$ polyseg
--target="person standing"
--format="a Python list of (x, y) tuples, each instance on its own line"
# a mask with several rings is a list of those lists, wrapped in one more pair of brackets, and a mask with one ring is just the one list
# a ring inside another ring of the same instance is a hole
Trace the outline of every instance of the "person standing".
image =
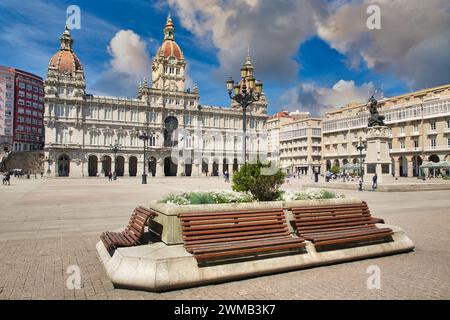
[(360, 176), (358, 181), (359, 187), (358, 191), (363, 191), (362, 184), (363, 186), (363, 181), (361, 176)]
[(108, 175), (109, 181), (112, 181), (113, 180), (113, 176), (112, 171), (109, 171)]
[(377, 188), (378, 187), (377, 182), (377, 173), (375, 173), (372, 179), (373, 184), (372, 185), (372, 189), (374, 192)]
[(319, 181), (319, 173), (317, 169), (314, 171), (315, 184), (316, 183), (320, 182)]

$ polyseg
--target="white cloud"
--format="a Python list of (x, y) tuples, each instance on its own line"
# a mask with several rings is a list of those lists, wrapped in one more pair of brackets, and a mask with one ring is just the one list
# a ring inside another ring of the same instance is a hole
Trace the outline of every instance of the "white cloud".
[(254, 63), (256, 77), (273, 78), (279, 80), (293, 80), (297, 74), (300, 65), (293, 58), (297, 51), (300, 44), (307, 38), (315, 33), (314, 19), (317, 13), (321, 11), (321, 2), (313, 0), (286, 0), (280, 1), (248, 0), (244, 1), (238, 0), (168, 0), (169, 5), (181, 20), (182, 25), (202, 41), (209, 41), (218, 51), (220, 66), (215, 75), (222, 78), (238, 74), (247, 53), (247, 46), (249, 46)]
[(288, 90), (281, 96), (280, 101), (281, 104), (286, 106), (285, 108), (289, 110), (294, 110), (309, 111), (314, 116), (321, 116), (329, 110), (341, 107), (349, 103), (357, 102), (363, 102), (367, 101), (368, 97), (375, 92), (375, 87), (373, 83), (365, 83), (358, 87), (353, 80), (348, 81), (340, 80), (330, 88), (328, 87), (322, 87), (312, 83), (308, 83), (300, 84), (295, 87)]
[[(353, 0), (336, 6), (332, 6), (328, 17), (317, 21), (317, 28), (319, 36), (326, 40), (336, 49), (347, 56), (351, 65), (357, 67), (362, 58), (369, 68), (380, 72), (394, 74), (414, 88), (428, 87), (449, 82), (450, 56), (447, 51), (450, 46), (450, 2), (446, 0), (377, 0)], [(371, 4), (378, 4), (381, 9), (381, 30), (369, 30), (366, 25), (367, 18), (366, 9)]]
[[(111, 94), (129, 97), (135, 97), (137, 92), (138, 83), (146, 76), (151, 84), (150, 72), (151, 64), (149, 56), (147, 52), (147, 43), (141, 37), (131, 30), (119, 30), (111, 40), (107, 48), (108, 52), (112, 57), (108, 64), (109, 68), (100, 75), (93, 87), (94, 93), (100, 94), (111, 95)], [(156, 43), (153, 39), (149, 39), (149, 43), (153, 44)]]
[(111, 40), (108, 47), (108, 51), (112, 57), (111, 64), (113, 70), (122, 73), (130, 75), (142, 76), (148, 73), (151, 65), (149, 57), (146, 50), (147, 46), (145, 42), (135, 33), (131, 30), (119, 30)]

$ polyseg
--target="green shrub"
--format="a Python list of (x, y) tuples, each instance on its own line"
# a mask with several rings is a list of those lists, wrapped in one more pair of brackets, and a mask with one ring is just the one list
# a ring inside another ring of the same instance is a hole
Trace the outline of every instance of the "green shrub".
[(340, 173), (340, 169), (337, 165), (333, 165), (330, 170), (331, 173), (336, 175)]
[(232, 190), (240, 192), (249, 192), (259, 201), (275, 201), (281, 197), (281, 192), (279, 189), (285, 180), (285, 174), (279, 169), (272, 175), (261, 175), (261, 168), (270, 168), (270, 163), (264, 165), (259, 161), (256, 163), (248, 163), (243, 165), (238, 172), (233, 175), (232, 182)]

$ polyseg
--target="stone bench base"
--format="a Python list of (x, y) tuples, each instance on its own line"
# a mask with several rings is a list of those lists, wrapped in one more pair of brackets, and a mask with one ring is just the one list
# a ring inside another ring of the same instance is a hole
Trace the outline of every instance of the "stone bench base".
[(401, 228), (384, 224), (378, 226), (391, 228), (394, 232), (393, 241), (363, 246), (325, 251), (317, 251), (313, 244), (308, 242), (305, 253), (301, 253), (264, 259), (230, 263), (203, 267), (199, 267), (195, 258), (185, 250), (182, 245), (167, 245), (161, 242), (135, 247), (117, 249), (111, 257), (100, 240), (96, 247), (99, 255), (109, 277), (116, 287), (153, 291), (157, 292), (234, 280), (251, 277), (306, 268), (388, 255), (410, 251), (414, 249), (414, 244)]

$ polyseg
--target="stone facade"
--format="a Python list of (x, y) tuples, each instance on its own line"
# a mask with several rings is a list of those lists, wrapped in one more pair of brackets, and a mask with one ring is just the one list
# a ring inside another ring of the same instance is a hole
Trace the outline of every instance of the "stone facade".
[[(392, 163), (391, 171), (395, 177), (418, 177), (420, 173), (420, 165), (424, 162), (430, 161), (437, 162), (446, 160), (450, 161), (450, 84), (438, 87), (380, 100), (378, 109), (381, 115), (385, 116), (385, 121), (391, 140), (389, 144), (389, 151)], [(361, 136), (366, 144), (366, 131), (369, 114), (366, 104), (352, 104), (327, 113), (322, 122), (322, 171), (329, 169), (335, 164), (341, 167), (347, 163), (359, 164), (360, 154), (356, 148)]]
[[(139, 133), (145, 130), (151, 134), (148, 144), (146, 170), (150, 176), (185, 176), (220, 175), (227, 170), (231, 173), (242, 163), (242, 109), (234, 103), (229, 107), (204, 106), (199, 103), (200, 97), (198, 88), (195, 84), (192, 89), (185, 89), (186, 66), (187, 62), (180, 48), (174, 40), (174, 25), (169, 15), (164, 31), (164, 40), (153, 61), (151, 85), (144, 79), (138, 86), (137, 99), (94, 96), (86, 93), (86, 83), (82, 65), (73, 50), (73, 40), (67, 27), (61, 38), (61, 48), (50, 61), (45, 87), (46, 108), (45, 113), (45, 159), (48, 164), (48, 175), (55, 176), (86, 177), (116, 171), (118, 176), (140, 176), (144, 169), (144, 144), (139, 138)], [(253, 104), (251, 114), (247, 114), (247, 149), (250, 157), (259, 154), (263, 157), (267, 154), (266, 137), (267, 101), (264, 94), (259, 102)], [(243, 67), (248, 70), (248, 77), (253, 77), (253, 67), (248, 56)], [(110, 148), (115, 144), (120, 144), (120, 151), (115, 155)]]

